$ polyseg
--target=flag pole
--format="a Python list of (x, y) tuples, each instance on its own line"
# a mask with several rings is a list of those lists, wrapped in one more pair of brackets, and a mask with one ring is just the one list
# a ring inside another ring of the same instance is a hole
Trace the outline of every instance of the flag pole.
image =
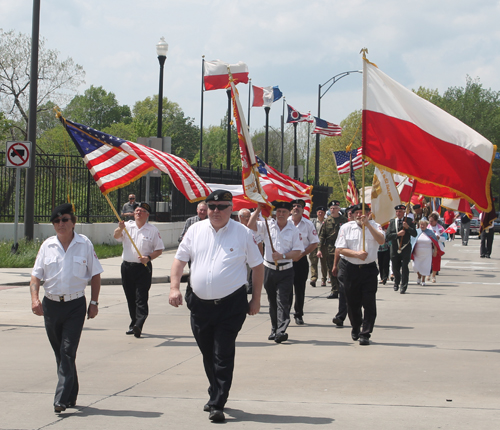
[[(350, 203), (347, 200), (346, 194), (343, 188), (343, 184), (341, 179), (340, 174), (338, 170), (338, 166), (336, 162), (336, 158), (334, 154), (333, 153), (333, 157), (335, 165), (338, 175), (339, 180), (344, 197), (346, 203)], [(334, 152), (333, 150), (332, 153)]]
[(204, 61), (205, 56), (203, 54), (202, 59), (202, 70), (201, 91), (201, 106), (200, 127), (200, 144), (199, 163), (199, 167), (202, 167), (202, 156), (203, 150), (202, 152), (203, 144), (203, 124), (204, 102), (204, 65), (205, 59)]
[[(122, 220), (111, 201), (110, 200), (107, 194), (103, 194), (106, 199), (108, 202), (112, 210), (120, 223)], [(142, 256), (140, 252), (135, 243), (131, 237), (126, 227), (124, 229), (128, 237), (135, 249), (140, 258), (142, 258)], [(147, 266), (148, 265), (143, 263), (146, 268)]]
[(251, 98), (251, 88), (252, 90), (251, 78), (249, 78), (249, 88), (248, 105), (248, 121), (247, 125), (249, 130), (250, 130), (250, 120), (251, 106), (250, 102)]
[[(360, 53), (362, 53), (363, 63), (363, 110), (366, 110), (366, 98), (367, 82), (366, 63), (367, 59), (365, 55), (369, 53), (367, 48), (362, 48)], [(364, 153), (365, 155), (364, 144), (364, 134), (362, 131), (362, 143), (363, 153), (361, 161), (362, 161), (362, 185), (363, 189), (362, 196), (362, 212), (365, 216), (365, 158)], [(363, 251), (365, 251), (365, 225), (363, 224), (362, 234), (363, 236)], [(362, 124), (362, 119), (360, 123)]]
[[(362, 194), (362, 216), (366, 215), (365, 214), (365, 169), (364, 156), (362, 156), (362, 189), (363, 187)], [(365, 251), (365, 225), (363, 224), (362, 232), (363, 240), (363, 251)]]

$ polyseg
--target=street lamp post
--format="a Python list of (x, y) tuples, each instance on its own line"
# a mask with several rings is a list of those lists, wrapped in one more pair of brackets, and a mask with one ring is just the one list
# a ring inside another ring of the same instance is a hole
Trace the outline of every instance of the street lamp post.
[[(344, 77), (349, 75), (353, 73), (362, 73), (362, 70), (355, 70), (353, 71), (349, 71), (343, 72), (334, 76), (318, 87), (318, 118), (320, 118), (321, 99), (330, 89), (335, 83)], [(316, 134), (316, 140), (315, 163), (315, 173), (314, 184), (319, 186), (319, 169), (320, 147), (320, 134)], [(330, 84), (326, 90), (322, 94), (322, 88), (328, 84)]]
[[(162, 133), (163, 100), (163, 86), (164, 64), (166, 60), (166, 56), (168, 51), (168, 45), (166, 42), (164, 37), (162, 37), (156, 46), (156, 51), (158, 56), (158, 60), (160, 65), (159, 86), (158, 103), (157, 128), (157, 138), (163, 138)], [(156, 186), (154, 187), (155, 191), (155, 201), (161, 201), (161, 177), (157, 177), (159, 178), (155, 178)], [(147, 198), (149, 201), (149, 194)]]

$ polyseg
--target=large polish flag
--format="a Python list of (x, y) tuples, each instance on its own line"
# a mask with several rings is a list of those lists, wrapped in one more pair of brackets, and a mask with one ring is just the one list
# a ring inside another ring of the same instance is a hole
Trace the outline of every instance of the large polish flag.
[(235, 64), (231, 64), (225, 63), (219, 60), (215, 60), (213, 61), (204, 61), (204, 85), (206, 91), (220, 89), (224, 89), (229, 87), (229, 81), (228, 68), (229, 66), (235, 84), (242, 82), (243, 83), (248, 83), (249, 78), (248, 77), (249, 74), (247, 65), (241, 61)]
[[(476, 203), (479, 207), (489, 211), (492, 206), (490, 194), (491, 167), (496, 148), (491, 142), (457, 119), (404, 87), (380, 71), (375, 65), (364, 59), (363, 80), (363, 154), (376, 164), (411, 177), (423, 182), (431, 183)], [(456, 197), (442, 194), (447, 197)]]

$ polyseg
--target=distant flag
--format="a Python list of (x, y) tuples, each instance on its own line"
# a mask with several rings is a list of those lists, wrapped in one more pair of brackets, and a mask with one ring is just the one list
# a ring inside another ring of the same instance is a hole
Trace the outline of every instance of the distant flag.
[(445, 233), (451, 234), (455, 234), (457, 232), (458, 228), (456, 222), (453, 222), (445, 231)]
[(404, 202), (411, 202), (414, 191), (416, 184), (416, 182), (413, 178), (403, 177), (399, 175), (396, 175), (400, 181), (397, 187), (401, 201)]
[(456, 199), (443, 198), (441, 202), (441, 206), (454, 211), (458, 211), (470, 215), (470, 218), (472, 218), (472, 211), (469, 202), (465, 199), (462, 198)]
[(389, 223), (390, 219), (394, 217), (394, 210), (393, 208), (401, 203), (400, 197), (391, 173), (375, 167), (373, 179), (373, 184), (371, 190), (371, 207), (374, 218), (379, 224), (384, 225)]
[(230, 68), (231, 72), (235, 84), (240, 83), (248, 83), (249, 78), (248, 77), (249, 74), (247, 65), (243, 62), (239, 62), (235, 64), (231, 64), (225, 63), (219, 60), (212, 61), (204, 61), (204, 85), (206, 91), (220, 89), (224, 89), (229, 87), (228, 65)]
[[(489, 212), (493, 206), (489, 192), (492, 172), (492, 163), (496, 148), (491, 142), (457, 119), (401, 85), (382, 72), (365, 58), (363, 62), (363, 99), (362, 138), (364, 155), (376, 164), (416, 179), (419, 184), (430, 183), (439, 187), (446, 188)], [(444, 189), (443, 192), (429, 194), (419, 193), (434, 196), (453, 197)], [(419, 153), (427, 155), (423, 157), (415, 156), (415, 148), (419, 148)]]
[(314, 117), (315, 121), (315, 127), (311, 134), (319, 134), (329, 136), (341, 136), (342, 128), (339, 126), (316, 117)]
[(272, 103), (280, 99), (283, 95), (281, 91), (279, 90), (278, 86), (274, 86), (262, 87), (252, 86), (254, 96), (253, 101), (252, 107), (262, 107), (260, 106), (269, 107), (273, 104)]
[(303, 114), (305, 113), (301, 113), (295, 109), (291, 106), (287, 104), (288, 112), (288, 117), (286, 122), (288, 123), (305, 122), (313, 123), (314, 121), (314, 117), (309, 113)]
[(351, 159), (350, 162), (350, 177), (349, 177), (347, 189), (346, 196), (347, 201), (351, 203), (352, 205), (357, 204), (359, 204), (359, 192), (357, 188), (355, 178), (353, 164)]
[[(353, 150), (349, 152), (343, 151), (334, 151), (335, 160), (336, 162), (339, 174), (350, 173), (350, 160), (352, 156), (353, 169), (357, 170), (362, 167), (362, 148), (358, 148)], [(365, 160), (365, 166), (369, 164), (369, 161)]]
[(127, 186), (152, 170), (158, 169), (169, 175), (176, 188), (191, 202), (202, 200), (211, 193), (210, 189), (185, 160), (172, 154), (167, 153), (119, 138), (71, 121), (60, 116), (60, 119), (101, 191), (105, 195), (114, 190)]

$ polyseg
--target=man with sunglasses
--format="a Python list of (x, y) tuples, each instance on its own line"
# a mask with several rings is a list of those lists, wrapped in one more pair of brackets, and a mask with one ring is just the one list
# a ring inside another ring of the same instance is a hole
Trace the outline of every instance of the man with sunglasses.
[[(187, 287), (185, 297), (186, 303), (191, 312), (191, 328), (202, 355), (206, 375), (209, 381), (209, 400), (203, 409), (208, 412), (210, 421), (219, 422), (226, 420), (223, 411), (228, 398), (233, 376), (236, 338), (248, 314), (253, 316), (259, 312), (263, 275), (262, 257), (251, 231), (241, 224), (231, 219), (232, 207), (232, 194), (225, 190), (215, 190), (206, 199), (208, 210), (208, 220), (198, 222), (190, 227), (178, 248), (171, 270), (171, 286), (169, 300), (170, 305), (177, 307), (183, 302), (180, 290), (180, 281), (186, 262), (191, 261), (190, 281)], [(253, 274), (252, 298), (248, 303), (246, 286), (247, 278), (246, 263), (252, 268)]]
[[(305, 205), (305, 201), (301, 199), (291, 201), (292, 207), (291, 215), (289, 219), (299, 231), (305, 250), (293, 261), (294, 275), (294, 290), (295, 294), (294, 313), (294, 317), (296, 325), (304, 325), (303, 319), (306, 284), (309, 272), (309, 263), (307, 257), (312, 251), (316, 250), (319, 242), (318, 235), (316, 229), (311, 221), (303, 217)], [(293, 298), (292, 296), (290, 304)]]
[(138, 204), (136, 201), (136, 197), (134, 194), (130, 194), (128, 198), (128, 202), (123, 205), (121, 216), (126, 221), (133, 220), (134, 218), (134, 212)]
[[(143, 202), (134, 211), (134, 221), (120, 221), (118, 227), (114, 232), (114, 238), (123, 244), (123, 261), (121, 267), (122, 284), (128, 305), (130, 320), (129, 328), (126, 332), (127, 335), (133, 335), (140, 339), (144, 324), (149, 312), (148, 302), (152, 279), (152, 260), (160, 256), (165, 248), (159, 232), (155, 226), (147, 222), (151, 211), (150, 204)], [(132, 243), (129, 238), (130, 235), (136, 247)], [(141, 252), (139, 257), (136, 248)], [(124, 232), (125, 227), (129, 235)]]
[(197, 222), (201, 221), (207, 218), (207, 205), (205, 201), (198, 203), (197, 208), (197, 215), (189, 218), (186, 221), (182, 232), (178, 239), (179, 244), (180, 243), (190, 226)]
[[(100, 275), (103, 271), (89, 239), (74, 232), (76, 220), (71, 204), (67, 203), (55, 208), (50, 218), (57, 235), (48, 238), (41, 246), (33, 268), (30, 285), (32, 312), (36, 315), (44, 317), (46, 332), (56, 357), (58, 380), (54, 401), (54, 412), (59, 413), (69, 408), (75, 407), (79, 389), (78, 377), (75, 363), (77, 351), (86, 315), (89, 319), (98, 315), (98, 300), (101, 282)], [(90, 305), (86, 307), (85, 288), (89, 280), (91, 285)], [(40, 284), (44, 280), (45, 297), (41, 303), (39, 297)]]

